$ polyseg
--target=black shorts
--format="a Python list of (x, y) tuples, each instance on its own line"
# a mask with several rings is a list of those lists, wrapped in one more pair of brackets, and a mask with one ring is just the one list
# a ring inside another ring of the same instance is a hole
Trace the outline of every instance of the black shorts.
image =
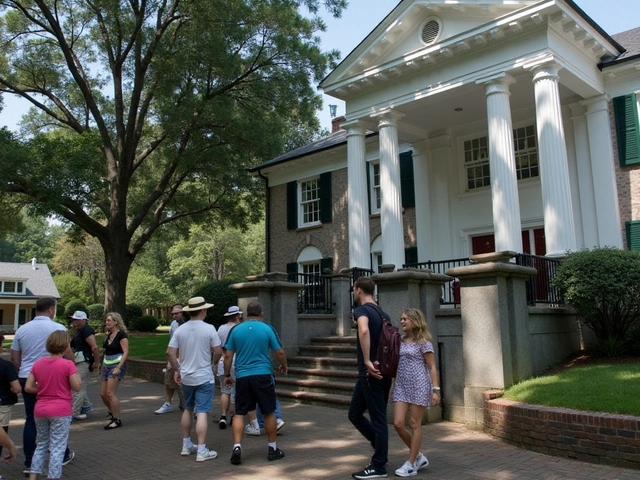
[(273, 375), (269, 374), (259, 375), (248, 376), (236, 379), (235, 409), (237, 414), (241, 415), (245, 415), (249, 412), (255, 410), (257, 404), (264, 415), (268, 415), (274, 412), (276, 404), (275, 383)]

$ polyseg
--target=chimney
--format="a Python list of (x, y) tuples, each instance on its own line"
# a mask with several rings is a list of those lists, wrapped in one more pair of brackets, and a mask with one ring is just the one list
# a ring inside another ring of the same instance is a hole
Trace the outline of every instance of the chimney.
[(36, 266), (37, 261), (36, 257), (33, 257), (31, 261), (32, 267), (32, 269), (36, 270), (37, 269)]
[(340, 124), (346, 122), (346, 118), (343, 114), (343, 116), (334, 117), (332, 120), (332, 128), (331, 133), (334, 133), (340, 130), (341, 130)]

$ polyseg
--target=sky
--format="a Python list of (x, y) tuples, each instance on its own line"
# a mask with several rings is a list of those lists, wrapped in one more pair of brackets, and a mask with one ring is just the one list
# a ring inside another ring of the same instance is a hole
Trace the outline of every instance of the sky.
[[(320, 35), (323, 49), (327, 50), (338, 49), (341, 53), (341, 58), (346, 57), (385, 17), (398, 4), (398, 0), (349, 0), (349, 6), (343, 13), (342, 18), (336, 19), (327, 14), (324, 18), (328, 29)], [(640, 26), (640, 0), (575, 0), (578, 6), (584, 11), (609, 34), (614, 34)], [(25, 101), (17, 100), (11, 96), (5, 96), (4, 100), (5, 108), (0, 114), (0, 127), (6, 126), (15, 131), (22, 115), (26, 112), (28, 106)], [(337, 104), (337, 115), (343, 115), (345, 111), (344, 103), (331, 97), (323, 95), (324, 108), (318, 114), (322, 127), (331, 130), (331, 120), (328, 105)]]

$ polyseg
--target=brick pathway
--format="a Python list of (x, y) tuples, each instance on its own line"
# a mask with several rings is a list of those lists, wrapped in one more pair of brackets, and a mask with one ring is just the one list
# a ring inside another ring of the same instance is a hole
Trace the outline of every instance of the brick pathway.
[[(180, 457), (181, 439), (178, 412), (154, 416), (153, 411), (161, 405), (163, 386), (127, 377), (119, 390), (123, 408), (123, 428), (104, 432), (106, 410), (100, 401), (96, 380), (88, 389), (96, 408), (85, 421), (73, 422), (69, 445), (76, 453), (76, 459), (63, 470), (63, 479), (156, 479), (160, 478), (197, 479), (229, 478), (238, 479), (349, 479), (351, 473), (363, 467), (371, 454), (370, 447), (349, 424), (344, 410), (304, 405), (283, 405), (283, 417), (287, 424), (278, 437), (278, 444), (287, 454), (281, 461), (267, 462), (266, 437), (245, 437), (243, 443), (243, 465), (230, 466), (229, 457), (232, 444), (230, 429), (222, 431), (212, 424), (208, 433), (208, 445), (220, 453), (217, 459), (200, 463), (195, 463), (195, 457)], [(458, 424), (443, 422), (423, 427), (425, 451), (432, 464), (415, 478), (448, 479), (640, 479), (640, 471), (595, 465), (538, 454), (506, 445), (481, 433), (470, 431)], [(406, 450), (390, 426), (390, 475), (406, 459)], [(0, 465), (0, 474), (7, 479), (21, 479), (24, 459), (21, 452), (16, 462)], [(24, 411), (21, 403), (14, 407), (14, 416), (9, 434), (20, 446)]]

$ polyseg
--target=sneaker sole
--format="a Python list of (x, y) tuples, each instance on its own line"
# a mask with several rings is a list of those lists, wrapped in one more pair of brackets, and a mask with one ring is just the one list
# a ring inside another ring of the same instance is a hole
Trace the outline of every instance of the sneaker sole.
[(404, 477), (415, 476), (417, 475), (417, 471), (415, 471), (412, 473), (398, 473), (396, 470), (395, 475), (399, 477)]
[(428, 460), (422, 464), (421, 465), (416, 467), (417, 470), (420, 470), (429, 466), (429, 462)]
[(363, 476), (352, 475), (353, 478), (359, 480), (365, 480), (371, 478), (387, 478), (388, 476), (388, 474), (384, 473), (386, 474), (378, 474)]
[(217, 458), (217, 454), (215, 455), (209, 456), (204, 458), (200, 457), (201, 458), (196, 458), (196, 462), (203, 462)]

